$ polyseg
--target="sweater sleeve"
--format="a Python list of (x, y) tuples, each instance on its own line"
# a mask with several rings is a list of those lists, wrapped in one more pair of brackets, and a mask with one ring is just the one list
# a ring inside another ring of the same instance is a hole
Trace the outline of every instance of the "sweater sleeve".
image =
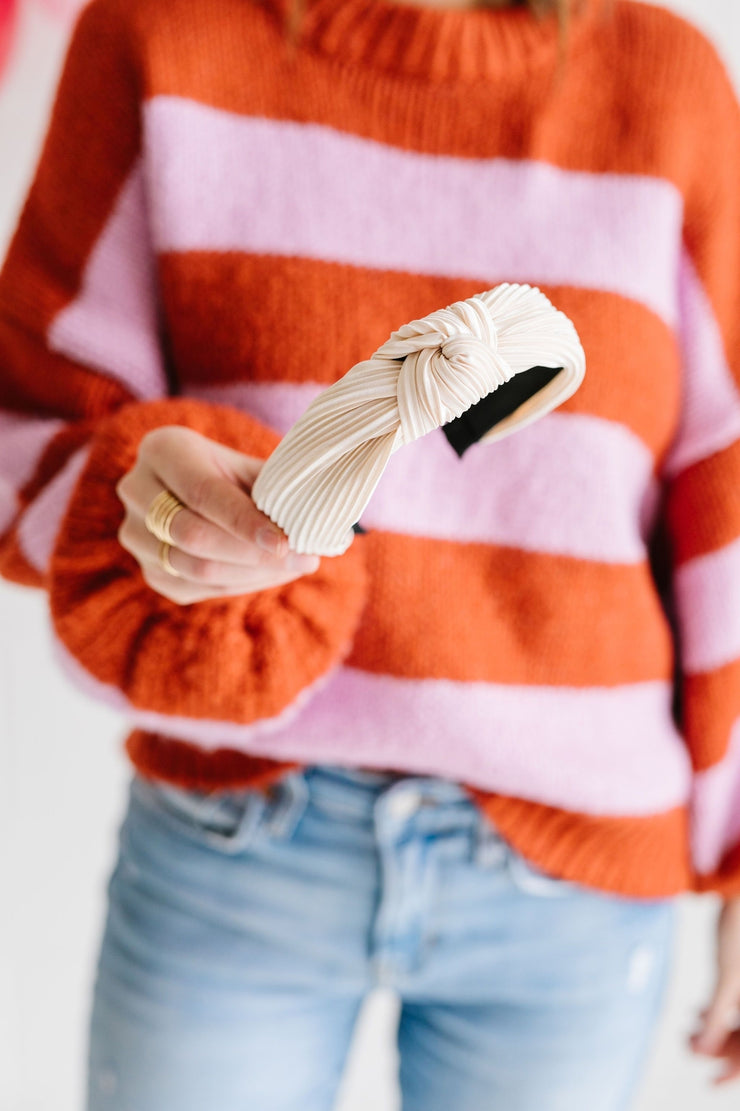
[(194, 719), (245, 724), (282, 713), (347, 651), (365, 596), (359, 551), (342, 560), (324, 560), (316, 573), (274, 590), (180, 607), (148, 588), (135, 561), (117, 542), (124, 511), (114, 489), (119, 478), (133, 465), (141, 437), (152, 428), (180, 423), (251, 456), (266, 457), (278, 442), (277, 434), (242, 412), (172, 395), (178, 372), (171, 362), (157, 280), (156, 251), (147, 217), (136, 44), (123, 0), (93, 0), (82, 11), (73, 30), (41, 155), (0, 275), (0, 573), (11, 580), (48, 589), (59, 658), (84, 690), (173, 735)]
[(701, 88), (693, 103), (692, 177), (687, 186), (679, 283), (679, 316), (683, 374), (682, 410), (678, 431), (662, 469), (666, 485), (665, 518), (671, 551), (672, 601), (678, 637), (681, 725), (691, 756), (693, 772), (690, 806), (691, 858), (694, 890), (740, 896), (740, 110), (733, 86), (713, 47), (704, 45)]
[(151, 252), (145, 219), (136, 70), (125, 27), (112, 0), (95, 0), (82, 11), (73, 30), (39, 161), (0, 275), (0, 569), (6, 577), (31, 585), (45, 585), (52, 542), (94, 429), (125, 403), (166, 394), (167, 382)]

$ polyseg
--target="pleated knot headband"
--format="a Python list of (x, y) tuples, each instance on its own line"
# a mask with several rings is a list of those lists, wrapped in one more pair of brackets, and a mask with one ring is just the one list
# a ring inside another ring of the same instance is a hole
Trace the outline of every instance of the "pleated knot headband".
[[(251, 491), (255, 505), (285, 531), (292, 551), (333, 557), (345, 551), (353, 539), (352, 527), (358, 522), (393, 452), (439, 427), (447, 427), (448, 438), (457, 450), (475, 440), (499, 440), (550, 412), (574, 393), (585, 375), (585, 355), (573, 323), (537, 288), (524, 284), (505, 283), (402, 326), (366, 360), (358, 363), (314, 400), (265, 463)], [(468, 422), (462, 432), (453, 427), (459, 421)]]

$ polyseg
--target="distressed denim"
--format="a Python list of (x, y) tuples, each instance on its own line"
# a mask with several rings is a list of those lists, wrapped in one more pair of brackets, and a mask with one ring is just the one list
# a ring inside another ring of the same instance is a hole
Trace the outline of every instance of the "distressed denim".
[(662, 1004), (672, 956), (676, 913), (675, 899), (628, 899), (544, 874), (507, 844), (459, 785), (445, 779), (315, 766), (287, 774), (268, 794), (251, 789), (210, 793), (182, 790), (133, 776), (108, 893), (108, 911), (99, 957), (90, 1021), (88, 1111), (331, 1111), (361, 1002), (374, 985), (391, 986), (401, 1000), (396, 1042), (403, 1111), (626, 1111), (634, 1100)]

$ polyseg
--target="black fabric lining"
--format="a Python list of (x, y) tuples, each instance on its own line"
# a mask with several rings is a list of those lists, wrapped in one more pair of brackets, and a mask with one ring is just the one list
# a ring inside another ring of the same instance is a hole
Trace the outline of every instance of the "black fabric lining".
[(515, 411), (518, 407), (545, 387), (564, 368), (535, 366), (516, 375), (468, 409), (462, 415), (443, 426), (442, 430), (458, 456), (462, 456), (467, 449), (477, 442), (495, 425)]
[[(442, 431), (459, 457), (470, 447), (477, 442), (496, 424), (515, 411), (518, 407), (545, 387), (564, 368), (535, 366), (516, 375), (468, 409), (462, 415), (443, 426)], [(352, 527), (355, 534), (364, 534), (368, 531), (358, 522)]]

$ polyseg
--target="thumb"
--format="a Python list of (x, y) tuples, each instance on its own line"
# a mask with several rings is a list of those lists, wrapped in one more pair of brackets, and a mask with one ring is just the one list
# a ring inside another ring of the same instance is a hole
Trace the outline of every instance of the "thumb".
[(720, 984), (706, 1009), (701, 1014), (702, 1023), (699, 1030), (693, 1041), (695, 1048), (705, 1053), (714, 1053), (719, 1051), (733, 1026), (737, 1011), (735, 992)]

